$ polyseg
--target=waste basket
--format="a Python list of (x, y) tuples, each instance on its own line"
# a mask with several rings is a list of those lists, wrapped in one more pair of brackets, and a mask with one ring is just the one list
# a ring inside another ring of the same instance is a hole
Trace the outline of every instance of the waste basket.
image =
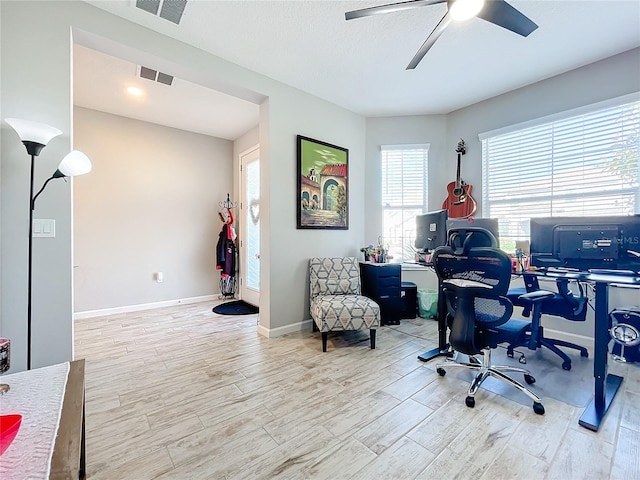
[(438, 294), (437, 290), (433, 289), (418, 289), (418, 298), (419, 316), (423, 318), (434, 318), (437, 316), (438, 298)]

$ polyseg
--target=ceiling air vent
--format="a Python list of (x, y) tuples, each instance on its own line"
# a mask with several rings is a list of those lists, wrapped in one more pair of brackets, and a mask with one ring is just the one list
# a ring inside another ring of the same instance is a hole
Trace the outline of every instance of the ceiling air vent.
[(165, 73), (159, 72), (148, 67), (140, 66), (139, 69), (139, 77), (167, 85), (171, 87), (174, 77)]
[(158, 72), (158, 75), (156, 81), (163, 84), (171, 86), (170, 85), (172, 84), (173, 80), (174, 77), (170, 75), (160, 72)]
[(136, 7), (172, 22), (172, 23), (179, 24), (183, 15), (188, 0), (136, 0)]

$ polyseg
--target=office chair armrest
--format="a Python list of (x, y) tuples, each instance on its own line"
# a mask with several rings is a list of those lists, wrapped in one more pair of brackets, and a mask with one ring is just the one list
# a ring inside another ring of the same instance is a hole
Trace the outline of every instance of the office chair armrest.
[(537, 303), (542, 301), (555, 295), (553, 292), (544, 290), (538, 290), (536, 291), (527, 293), (519, 296), (518, 299), (524, 301), (528, 303)]

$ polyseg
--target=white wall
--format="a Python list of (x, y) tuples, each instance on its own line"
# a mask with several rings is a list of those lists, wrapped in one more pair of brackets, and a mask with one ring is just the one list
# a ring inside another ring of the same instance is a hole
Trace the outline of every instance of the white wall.
[[(74, 146), (88, 155), (94, 164), (91, 174), (74, 178), (74, 312), (83, 312), (213, 295), (220, 292), (216, 267), (215, 247), (222, 222), (218, 217), (219, 203), (225, 200), (227, 192), (233, 194), (232, 157), (233, 142), (83, 108), (74, 107)], [(154, 272), (162, 272), (165, 280), (158, 284), (154, 278)]]
[[(364, 153), (365, 133), (365, 119), (356, 115), (342, 110), (332, 105), (298, 91), (285, 96), (270, 96), (269, 103), (270, 120), (268, 137), (270, 142), (268, 150), (270, 163), (261, 183), (261, 204), (268, 200), (268, 218), (261, 213), (262, 237), (266, 236), (264, 230), (268, 225), (267, 242), (261, 237), (261, 326), (270, 329), (269, 334), (282, 334), (304, 326), (293, 323), (310, 318), (308, 307), (308, 258), (315, 256), (327, 256), (358, 255), (362, 240), (365, 223), (364, 219), (365, 157)], [(296, 133), (349, 149), (349, 230), (296, 230), (297, 193), (296, 188)], [(262, 303), (265, 292), (270, 300), (270, 323), (263, 323)], [(265, 165), (264, 160), (263, 121), (260, 122), (261, 170)]]
[[(35, 2), (22, 11), (22, 2), (0, 2), (2, 63), (0, 71), (2, 88), (1, 105), (2, 118), (12, 117), (23, 118), (50, 124), (61, 129), (64, 134), (53, 139), (36, 159), (35, 188), (39, 188), (47, 177), (55, 171), (60, 161), (71, 148), (71, 105), (70, 72), (71, 66), (69, 28), (52, 28), (53, 7), (41, 15)], [(33, 367), (69, 360), (72, 351), (71, 226), (71, 184), (58, 180), (51, 183), (39, 198), (35, 213), (36, 218), (56, 219), (56, 238), (34, 239), (33, 252)], [(27, 288), (29, 195), (29, 157), (14, 131), (3, 122), (1, 127), (2, 143), (1, 215), (2, 253), (2, 335), (11, 339), (12, 355), (12, 371), (23, 370), (26, 365)]]
[[(462, 157), (461, 168), (462, 178), (473, 187), (473, 195), (478, 204), (477, 216), (482, 216), (482, 152), (478, 134), (502, 127), (519, 123), (640, 91), (640, 49), (635, 49), (459, 110), (446, 115), (445, 119), (441, 116), (420, 116), (367, 119), (367, 174), (368, 188), (366, 192), (367, 238), (374, 238), (380, 228), (380, 187), (374, 184), (379, 177), (380, 161), (377, 153), (380, 144), (432, 143), (429, 153), (429, 210), (439, 209), (446, 195), (446, 184), (455, 179), (457, 157), (455, 149), (460, 138), (464, 139), (467, 146), (467, 154)], [(545, 318), (545, 326), (579, 335), (593, 336), (593, 319), (591, 314), (586, 323), (572, 322)], [(611, 295), (611, 306), (637, 304), (637, 290), (614, 290)], [(419, 272), (403, 273), (403, 279), (416, 282), (420, 288), (433, 286), (433, 280), (425, 272), (423, 281)]]
[[(269, 336), (302, 327), (301, 322), (308, 318), (307, 261), (311, 256), (356, 254), (364, 238), (364, 167), (365, 119), (351, 112), (159, 34), (133, 24), (83, 2), (35, 2), (1, 2), (2, 86), (2, 117), (26, 118), (51, 124), (66, 132), (44, 150), (38, 161), (38, 184), (51, 173), (72, 145), (71, 57), (72, 38), (85, 45), (126, 59), (134, 52), (144, 55), (160, 68), (174, 72), (178, 77), (246, 99), (260, 104), (261, 187), (262, 199), (260, 331)], [(72, 359), (73, 340), (72, 325), (71, 187), (60, 180), (48, 189), (38, 208), (38, 216), (56, 219), (57, 238), (37, 244), (34, 305), (34, 367)], [(12, 339), (12, 371), (23, 370), (26, 364), (25, 347), (28, 172), (26, 153), (7, 126), (2, 125), (2, 148), (2, 334)], [(296, 134), (304, 135), (348, 148), (350, 152), (350, 229), (345, 231), (318, 231), (296, 230)]]
[(375, 244), (377, 239), (382, 233), (382, 212), (380, 207), (382, 203), (381, 188), (381, 146), (386, 145), (419, 144), (429, 144), (429, 150), (428, 181), (429, 185), (428, 196), (428, 211), (440, 209), (446, 193), (446, 185), (448, 181), (445, 176), (447, 162), (451, 162), (445, 142), (447, 135), (446, 115), (425, 115), (423, 116), (381, 117), (367, 119), (366, 150), (366, 209), (365, 244)]
[[(640, 47), (629, 51), (508, 93), (450, 113), (447, 118), (447, 143), (452, 153), (459, 138), (463, 138), (467, 145), (467, 153), (463, 158), (464, 162), (462, 171), (465, 180), (473, 185), (477, 193), (474, 197), (478, 203), (478, 213), (482, 214), (481, 181), (482, 162), (481, 143), (478, 138), (478, 134), (492, 130), (588, 105), (640, 91)], [(449, 166), (450, 178), (455, 179), (455, 163)]]
[[(308, 315), (307, 258), (318, 255), (357, 255), (360, 245), (379, 234), (380, 216), (377, 185), (375, 151), (378, 144), (409, 143), (432, 143), (430, 156), (437, 168), (430, 168), (430, 204), (444, 198), (445, 186), (455, 175), (455, 147), (460, 136), (470, 145), (463, 166), (463, 178), (480, 190), (480, 157), (477, 133), (640, 89), (640, 56), (636, 50), (452, 113), (444, 118), (431, 116), (371, 120), (368, 135), (365, 118), (209, 54), (123, 20), (83, 2), (0, 2), (1, 40), (0, 105), (3, 117), (18, 117), (44, 122), (58, 127), (65, 133), (51, 142), (37, 160), (36, 185), (52, 173), (72, 145), (71, 55), (72, 38), (94, 49), (98, 42), (105, 52), (127, 59), (134, 51), (147, 57), (153, 64), (184, 79), (260, 104), (261, 188), (262, 200), (260, 332), (269, 336), (300, 328)], [(52, 183), (38, 203), (37, 217), (56, 219), (57, 237), (36, 242), (34, 253), (34, 367), (72, 359), (72, 270), (71, 185), (60, 181)], [(28, 205), (28, 158), (13, 132), (3, 123), (1, 131), (1, 193), (0, 242), (2, 246), (1, 334), (12, 339), (12, 372), (25, 368)], [(349, 148), (349, 197), (350, 229), (345, 231), (296, 230), (295, 135), (299, 134)]]

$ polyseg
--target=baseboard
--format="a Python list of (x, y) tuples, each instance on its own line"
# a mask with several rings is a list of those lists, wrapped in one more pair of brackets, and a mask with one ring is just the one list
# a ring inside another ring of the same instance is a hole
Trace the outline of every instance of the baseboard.
[(273, 338), (285, 335), (290, 333), (294, 333), (304, 331), (311, 331), (312, 322), (311, 318), (303, 321), (276, 328), (270, 329), (259, 324), (258, 327), (258, 333), (263, 336), (269, 338)]
[(132, 305), (80, 312), (75, 312), (73, 316), (74, 320), (86, 319), (96, 317), (108, 315), (133, 312), (185, 304), (190, 304), (208, 301), (215, 301), (219, 299), (219, 295), (207, 295), (205, 296), (193, 297), (181, 299), (177, 299), (143, 304)]
[(589, 350), (593, 351), (594, 345), (594, 341), (593, 337), (591, 337), (565, 332), (563, 331), (550, 329), (545, 327), (544, 330), (544, 336), (550, 338), (561, 340), (576, 344), (584, 347)]

